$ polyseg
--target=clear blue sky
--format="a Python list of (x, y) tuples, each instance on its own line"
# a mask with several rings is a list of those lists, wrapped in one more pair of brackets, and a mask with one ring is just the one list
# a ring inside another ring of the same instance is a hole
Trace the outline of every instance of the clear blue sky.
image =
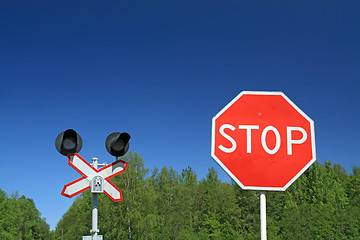
[(213, 165), (224, 182), (230, 180), (210, 156), (211, 118), (242, 90), (282, 91), (315, 122), (317, 157), (321, 164), (328, 160), (342, 165), (350, 173), (353, 165), (359, 166), (360, 128), (359, 94), (360, 90), (360, 5), (358, 1), (242, 1), (138, 1), (109, 1), (105, 3), (96, 1), (15, 1), (5, 0), (0, 2), (0, 110), (1, 189), (10, 194), (16, 190), (35, 201), (36, 205), (53, 229), (74, 200), (60, 195), (63, 186), (80, 176), (55, 149), (54, 142), (57, 134), (69, 128), (75, 129), (82, 136), (83, 146), (80, 155), (89, 161), (96, 156), (100, 162), (110, 162), (114, 160), (106, 151), (104, 144), (107, 135), (115, 131), (128, 131), (132, 136), (130, 149), (142, 155), (148, 168), (171, 166), (179, 172), (189, 165), (202, 179)]

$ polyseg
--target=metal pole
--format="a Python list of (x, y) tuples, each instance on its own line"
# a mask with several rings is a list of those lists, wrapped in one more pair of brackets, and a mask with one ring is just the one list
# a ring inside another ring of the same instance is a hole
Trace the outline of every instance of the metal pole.
[(266, 199), (265, 192), (260, 192), (260, 214), (261, 232), (261, 240), (265, 240), (267, 239), (266, 226)]
[[(92, 193), (92, 231), (91, 229), (92, 235), (92, 240), (98, 240), (98, 231), (99, 233), (98, 224), (98, 211), (97, 207), (98, 203), (97, 193)], [(98, 167), (98, 158), (92, 158), (92, 165), (97, 171)]]

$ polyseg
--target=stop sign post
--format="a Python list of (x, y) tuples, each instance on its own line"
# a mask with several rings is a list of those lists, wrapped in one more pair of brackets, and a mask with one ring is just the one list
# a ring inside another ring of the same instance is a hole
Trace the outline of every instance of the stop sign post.
[[(284, 191), (316, 160), (314, 126), (314, 122), (287, 97), (281, 92), (265, 92), (243, 91), (221, 110), (212, 120), (212, 130), (211, 153), (212, 157), (241, 188), (247, 190), (260, 190), (264, 208), (265, 195), (263, 191)], [(266, 226), (264, 238), (262, 230), (262, 239), (266, 239)]]

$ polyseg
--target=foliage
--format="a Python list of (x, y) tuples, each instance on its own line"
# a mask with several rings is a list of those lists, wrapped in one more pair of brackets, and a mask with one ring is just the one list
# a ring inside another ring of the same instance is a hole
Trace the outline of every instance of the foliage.
[[(104, 239), (190, 239), (260, 239), (259, 193), (255, 191), (245, 191), (241, 189), (234, 183), (221, 182), (214, 168), (210, 168), (205, 179), (198, 180), (190, 166), (179, 173), (170, 167), (156, 168), (151, 171), (144, 167), (144, 160), (136, 153), (130, 153), (124, 157), (130, 163), (127, 171), (111, 179), (122, 191), (124, 200), (120, 202), (113, 202), (105, 195), (99, 195), (99, 224), (100, 234), (104, 235)], [(360, 239), (360, 177), (358, 173), (358, 168), (354, 167), (353, 174), (348, 175), (342, 167), (336, 163), (333, 167), (328, 160), (324, 165), (316, 163), (309, 169), (285, 192), (267, 192), (267, 226), (269, 239)], [(62, 229), (64, 239), (80, 239), (84, 235), (88, 235), (91, 227), (91, 196), (90, 192), (84, 192), (74, 203), (59, 222), (55, 232), (55, 239), (60, 239)]]
[(5, 192), (0, 189), (0, 239), (5, 240), (19, 239), (24, 240), (30, 240), (37, 239), (48, 240), (52, 239), (51, 234), (49, 230), (49, 226), (46, 222), (45, 219), (41, 218), (41, 214), (37, 209), (32, 199), (29, 199), (24, 196), (20, 197), (17, 192), (13, 194), (9, 197)]
[[(156, 168), (151, 171), (144, 166), (144, 160), (136, 153), (129, 153), (124, 157), (129, 164), (127, 171), (113, 178), (112, 182), (122, 190), (124, 200), (120, 202), (113, 202), (103, 194), (99, 194), (99, 224), (100, 234), (104, 235), (104, 239), (114, 240), (123, 239), (176, 239), (180, 240), (205, 239), (260, 239), (259, 193), (255, 191), (244, 191), (234, 183), (221, 182), (214, 168), (210, 168), (206, 177), (199, 180), (190, 166), (178, 173), (171, 167)], [(353, 166), (353, 174), (347, 174), (344, 168), (337, 164), (332, 165), (329, 160), (323, 166), (317, 162), (299, 178), (284, 192), (267, 192), (267, 234), (269, 239), (360, 239), (360, 167)], [(36, 208), (33, 200), (15, 193), (10, 196), (0, 189), (0, 239), (10, 240), (15, 239), (41, 239), (48, 240), (55, 239), (74, 240), (90, 234), (91, 222), (91, 194), (88, 190), (80, 195), (58, 223), (55, 231), (50, 232), (48, 225)]]

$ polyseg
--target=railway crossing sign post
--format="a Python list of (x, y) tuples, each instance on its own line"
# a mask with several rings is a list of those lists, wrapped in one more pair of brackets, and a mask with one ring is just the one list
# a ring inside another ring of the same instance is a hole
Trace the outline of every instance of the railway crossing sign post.
[(314, 122), (282, 92), (262, 92), (244, 91), (237, 96), (212, 118), (212, 129), (211, 152), (212, 157), (237, 184), (244, 190), (260, 190), (261, 239), (266, 239), (266, 204), (265, 191), (285, 191), (305, 170), (309, 168), (316, 159), (315, 145)]
[[(58, 135), (55, 141), (55, 147), (61, 154), (67, 156), (69, 165), (71, 166), (83, 176), (78, 179), (65, 185), (62, 191), (62, 195), (70, 198), (86, 190), (91, 189), (92, 195), (92, 228), (90, 231), (93, 236), (83, 236), (83, 240), (101, 240), (103, 239), (102, 235), (98, 235), (98, 202), (97, 198), (99, 193), (104, 193), (114, 201), (122, 201), (122, 193), (109, 179), (125, 171), (128, 165), (128, 163), (118, 158), (128, 152), (130, 136), (128, 133), (122, 133), (116, 132), (109, 135), (105, 142), (105, 146), (108, 152), (117, 158), (117, 161), (111, 164), (98, 164), (98, 159), (93, 157), (91, 165), (78, 154), (82, 146), (82, 140), (79, 134), (75, 130), (69, 129)], [(98, 169), (99, 166), (103, 166), (102, 168)]]

